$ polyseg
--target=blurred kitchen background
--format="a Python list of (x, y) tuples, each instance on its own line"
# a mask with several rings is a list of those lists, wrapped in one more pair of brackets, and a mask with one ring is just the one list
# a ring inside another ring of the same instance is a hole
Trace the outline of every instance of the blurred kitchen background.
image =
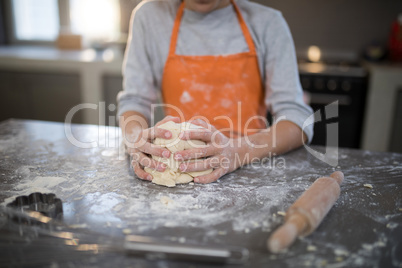
[[(389, 151), (402, 152), (402, 0), (253, 0), (259, 3), (281, 10), (292, 32), (298, 57), (300, 76), (306, 99), (317, 112), (315, 120), (322, 119), (315, 126), (314, 144), (325, 144), (327, 125), (339, 123), (339, 143), (341, 147), (359, 148), (378, 151)], [(0, 121), (12, 118), (43, 120), (63, 122), (71, 109), (82, 102), (94, 104), (80, 110), (73, 116), (72, 121), (78, 123), (116, 125), (116, 95), (122, 88), (121, 68), (131, 11), (141, 1), (137, 0), (0, 0)], [(320, 111), (336, 100), (339, 104), (339, 117), (327, 118)]]

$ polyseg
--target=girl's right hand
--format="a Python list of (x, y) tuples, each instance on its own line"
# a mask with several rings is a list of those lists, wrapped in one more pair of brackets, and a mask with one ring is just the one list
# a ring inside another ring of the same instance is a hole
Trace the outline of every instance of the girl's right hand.
[(153, 178), (151, 174), (145, 172), (144, 167), (147, 167), (155, 170), (161, 172), (165, 171), (166, 165), (151, 158), (153, 155), (165, 158), (169, 158), (171, 153), (168, 149), (158, 146), (153, 144), (152, 141), (156, 138), (170, 139), (172, 137), (172, 133), (169, 131), (164, 129), (158, 128), (158, 126), (168, 121), (172, 121), (176, 123), (180, 123), (180, 118), (171, 116), (167, 116), (153, 127), (141, 130), (134, 139), (134, 142), (126, 142), (126, 149), (128, 153), (132, 156), (132, 165), (135, 173), (140, 179), (152, 181)]

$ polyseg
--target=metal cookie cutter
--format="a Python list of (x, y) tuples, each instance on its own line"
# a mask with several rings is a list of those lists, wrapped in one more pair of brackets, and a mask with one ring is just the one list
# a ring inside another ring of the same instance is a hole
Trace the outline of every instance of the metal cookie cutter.
[(32, 211), (39, 212), (48, 217), (56, 219), (61, 219), (63, 214), (63, 210), (62, 201), (53, 194), (52, 193), (46, 194), (36, 192), (26, 196), (20, 196), (16, 198), (12, 203), (7, 204), (7, 207), (16, 209), (25, 212), (25, 211), (32, 212)]

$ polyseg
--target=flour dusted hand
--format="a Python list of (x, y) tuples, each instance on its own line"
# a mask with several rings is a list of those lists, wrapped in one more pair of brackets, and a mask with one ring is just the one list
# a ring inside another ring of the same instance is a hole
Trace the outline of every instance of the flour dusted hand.
[(164, 172), (160, 172), (147, 167), (144, 170), (149, 173), (152, 174), (153, 178), (152, 182), (164, 186), (173, 187), (177, 184), (188, 183), (192, 181), (194, 177), (205, 175), (210, 173), (214, 170), (212, 169), (196, 172), (181, 172), (179, 169), (180, 162), (174, 159), (173, 155), (176, 152), (206, 146), (205, 142), (197, 140), (181, 140), (179, 137), (180, 133), (190, 130), (204, 129), (202, 127), (187, 122), (178, 123), (170, 121), (158, 126), (160, 128), (168, 130), (172, 133), (172, 138), (168, 139), (156, 138), (153, 143), (160, 146), (168, 149), (171, 153), (169, 158), (163, 158), (156, 156), (151, 157), (159, 162), (164, 163), (167, 167)]

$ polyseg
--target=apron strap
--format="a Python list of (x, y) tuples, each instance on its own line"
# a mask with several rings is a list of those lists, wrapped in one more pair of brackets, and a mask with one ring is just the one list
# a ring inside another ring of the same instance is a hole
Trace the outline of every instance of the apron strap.
[(175, 53), (176, 46), (178, 37), (180, 24), (184, 9), (184, 5), (185, 7), (184, 1), (182, 1), (177, 12), (177, 14), (174, 22), (174, 26), (173, 26), (171, 39), (169, 52), (169, 56), (173, 56)]
[(240, 24), (244, 37), (249, 48), (250, 53), (255, 54), (256, 54), (256, 51), (254, 43), (251, 35), (241, 13), (239, 8), (234, 0), (230, 0), (234, 7)]
[[(174, 22), (174, 26), (173, 26), (171, 39), (169, 52), (169, 56), (171, 56), (175, 55), (175, 53), (180, 25), (184, 10), (185, 5), (184, 0), (183, 0), (180, 5)], [(246, 42), (249, 48), (250, 53), (252, 54), (256, 54), (256, 51), (254, 43), (251, 35), (245, 22), (237, 5), (234, 0), (230, 0), (233, 5), (242, 31)]]

